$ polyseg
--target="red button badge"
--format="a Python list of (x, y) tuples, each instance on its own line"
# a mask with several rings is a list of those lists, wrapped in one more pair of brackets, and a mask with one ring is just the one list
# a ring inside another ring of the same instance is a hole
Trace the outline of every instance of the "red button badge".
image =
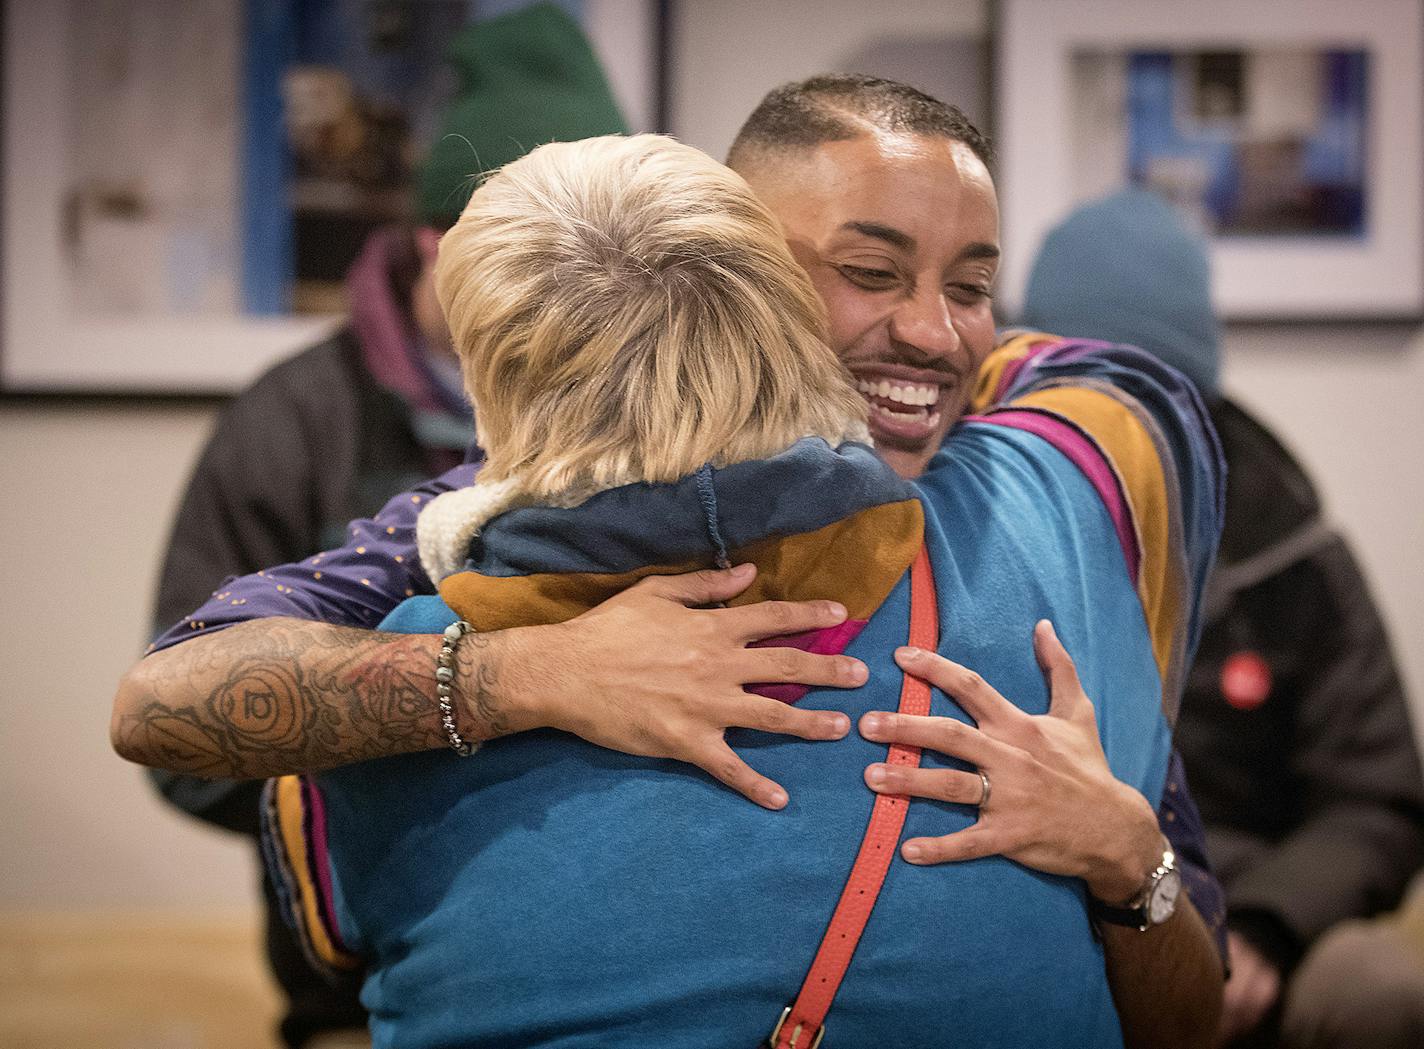
[(1272, 675), (1268, 664), (1258, 653), (1251, 651), (1241, 651), (1230, 656), (1223, 665), (1220, 681), (1221, 692), (1228, 703), (1238, 710), (1248, 711), (1256, 709), (1266, 701), (1272, 688)]

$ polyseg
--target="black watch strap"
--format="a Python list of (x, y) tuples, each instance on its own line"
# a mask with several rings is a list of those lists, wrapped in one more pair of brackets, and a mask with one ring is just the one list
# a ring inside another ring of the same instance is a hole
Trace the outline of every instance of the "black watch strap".
[(1165, 913), (1155, 918), (1156, 922), (1164, 921), (1172, 913), (1180, 884), (1175, 862), (1175, 853), (1167, 839), (1163, 837), (1163, 853), (1159, 865), (1148, 874), (1146, 881), (1135, 898), (1137, 902), (1127, 907), (1112, 906), (1089, 894), (1089, 914), (1094, 921), (1133, 928), (1144, 932), (1154, 924), (1154, 899), (1166, 882), (1170, 881)]
[(1144, 930), (1149, 926), (1147, 901), (1132, 907), (1116, 907), (1103, 902), (1090, 894), (1088, 898), (1090, 917), (1096, 921)]

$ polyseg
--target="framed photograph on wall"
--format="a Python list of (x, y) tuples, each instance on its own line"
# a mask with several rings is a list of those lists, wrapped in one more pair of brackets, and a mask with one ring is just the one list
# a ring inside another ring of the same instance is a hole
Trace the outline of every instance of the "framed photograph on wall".
[(55, 393), (226, 393), (241, 387), (269, 363), (316, 340), (335, 323), (332, 318), (250, 310), (245, 302), (243, 61), (244, 5), (216, 0), (174, 6), (160, 0), (25, 0), (8, 6), (4, 26), (3, 339), (0, 343), (0, 385), (7, 391)]
[(997, 36), (996, 106), (1005, 261), (999, 294), (1010, 319), (1021, 301), (1027, 273), (1045, 233), (1075, 207), (1128, 184), (1147, 186), (1172, 201), (1212, 244), (1216, 304), (1230, 320), (1331, 321), (1359, 319), (1417, 319), (1424, 314), (1424, 5), (1417, 0), (1374, 0), (1350, 6), (1307, 0), (1267, 6), (1206, 0), (1186, 8), (1169, 0), (1002, 0)]
[[(223, 395), (239, 391), (269, 365), (315, 342), (343, 321), (345, 272), (374, 229), (412, 221), (411, 186), (458, 83), (446, 51), (462, 27), (522, 6), (527, 0), (209, 0), (14, 0), (3, 18), (3, 99), (0, 336), (0, 392)], [(635, 127), (646, 128), (656, 86), (652, 0), (557, 0), (588, 32)]]

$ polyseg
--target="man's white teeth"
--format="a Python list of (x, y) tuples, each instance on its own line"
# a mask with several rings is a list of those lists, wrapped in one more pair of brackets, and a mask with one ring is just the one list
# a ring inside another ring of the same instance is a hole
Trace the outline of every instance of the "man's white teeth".
[(933, 384), (894, 382), (883, 380), (876, 382), (861, 380), (857, 382), (859, 391), (866, 396), (877, 396), (898, 403), (914, 406), (927, 406), (937, 403), (940, 393), (940, 386)]
[(899, 423), (911, 422), (916, 423), (932, 428), (938, 426), (941, 420), (941, 415), (938, 411), (930, 412), (927, 408), (922, 406), (913, 411), (897, 411), (879, 404), (871, 404), (871, 415), (877, 415), (887, 420)]

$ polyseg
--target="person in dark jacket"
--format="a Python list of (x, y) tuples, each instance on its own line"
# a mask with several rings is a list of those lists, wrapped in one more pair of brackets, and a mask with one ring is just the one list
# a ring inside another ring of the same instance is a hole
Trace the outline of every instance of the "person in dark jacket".
[[(491, 171), (543, 142), (627, 131), (597, 61), (577, 25), (552, 5), (540, 5), (472, 26), (452, 42), (450, 57), (463, 80), (416, 186), (416, 225), (382, 229), (371, 235), (347, 276), (348, 322), (330, 338), (277, 365), (226, 406), (192, 476), (175, 521), (160, 578), (155, 614), (155, 634), (222, 589), (222, 580), (310, 556), (343, 543), (349, 521), (374, 515), (392, 495), (462, 463), (474, 439), (473, 421), (432, 283), (438, 233), (453, 224), (473, 186), (468, 174), (476, 164)], [(275, 905), (275, 888), (264, 875), (267, 953), (274, 974), (289, 1002), (280, 1033), (288, 1046), (301, 1047), (327, 1032), (364, 1029), (367, 1016), (358, 999), (359, 973), (331, 982), (310, 967)], [(259, 781), (207, 780), (155, 770), (152, 777), (170, 803), (209, 823), (255, 838), (258, 833)]]
[[(1286, 995), (1293, 974), (1332, 927), (1395, 908), (1424, 858), (1424, 787), (1405, 697), (1381, 618), (1347, 542), (1331, 525), (1306, 472), (1268, 428), (1219, 389), (1219, 343), (1204, 242), (1185, 228), (1165, 201), (1136, 188), (1082, 207), (1048, 235), (1030, 277), (1022, 320), (1025, 326), (1138, 345), (1190, 376), (1207, 398), (1228, 464), (1226, 515), (1217, 566), (1208, 586), (1203, 637), (1187, 683), (1176, 739), (1207, 830), (1208, 853), (1227, 892), (1230, 966), (1221, 1036), (1223, 1044), (1261, 1046), (1310, 1030), (1310, 1045), (1415, 1045), (1416, 1041), (1366, 1041), (1364, 1031), (1341, 1032), (1342, 1042), (1320, 1042), (1321, 1023), (1301, 1015), (1362, 997), (1362, 979), (1312, 980), (1312, 995)], [(1424, 976), (1403, 981), (1403, 1022), (1417, 1024), (1424, 1013)]]

